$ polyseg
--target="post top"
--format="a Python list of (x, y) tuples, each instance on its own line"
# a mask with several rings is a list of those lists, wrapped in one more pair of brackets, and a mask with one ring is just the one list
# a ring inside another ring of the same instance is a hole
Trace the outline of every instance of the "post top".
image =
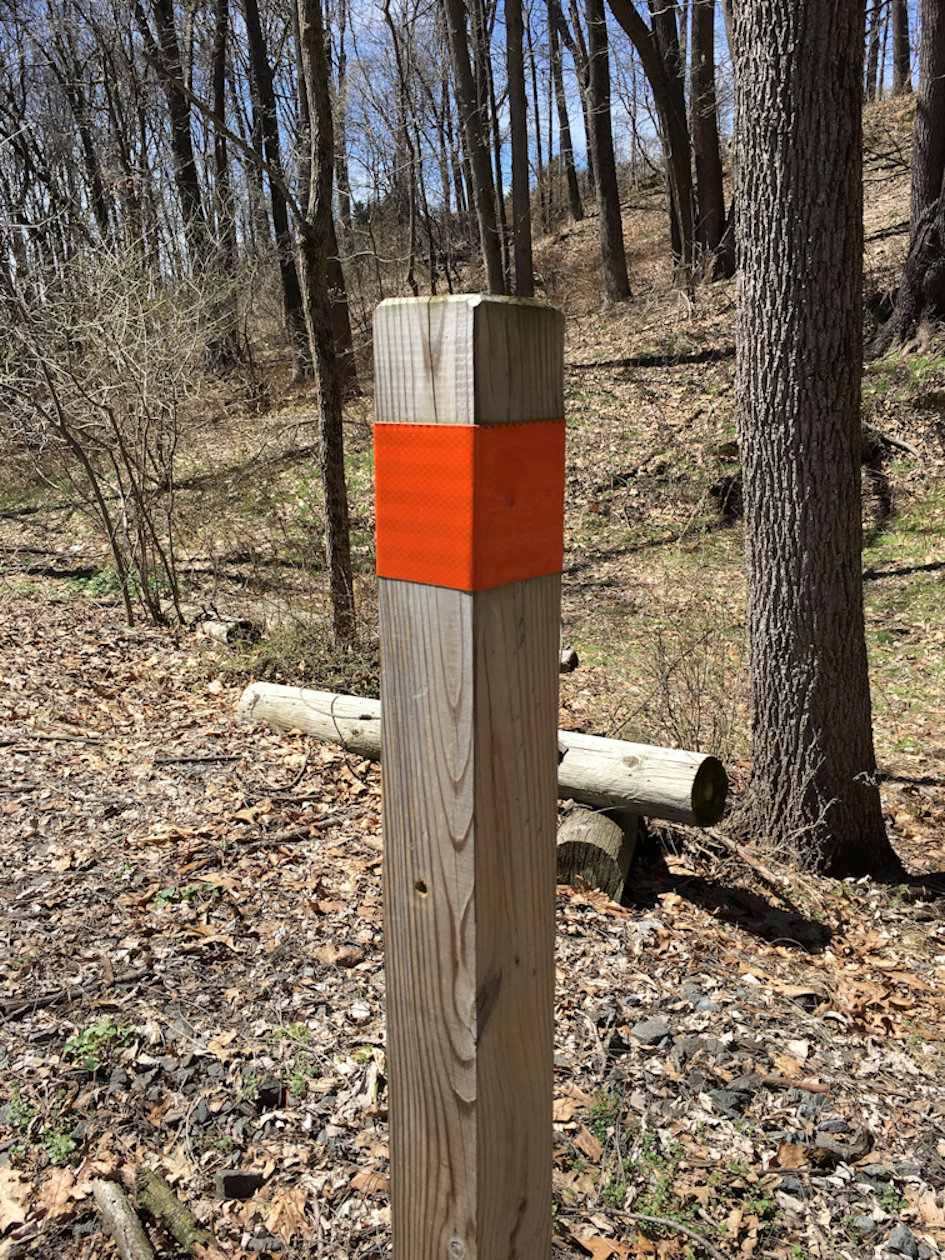
[(472, 294), (437, 297), (387, 299), (375, 311), (376, 418), (379, 423), (486, 424), (563, 419), (563, 314), (550, 304), (537, 300)]

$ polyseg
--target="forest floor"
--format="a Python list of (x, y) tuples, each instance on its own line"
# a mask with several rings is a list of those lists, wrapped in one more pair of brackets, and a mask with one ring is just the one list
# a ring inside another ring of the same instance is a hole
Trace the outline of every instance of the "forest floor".
[[(0, 1259), (110, 1260), (118, 1254), (91, 1195), (98, 1176), (131, 1183), (140, 1167), (161, 1171), (217, 1241), (203, 1255), (367, 1260), (390, 1255), (381, 896), (380, 781), (377, 767), (308, 737), (236, 725), (236, 701), (252, 676), (365, 693), (374, 688), (369, 394), (349, 409), (349, 468), (365, 649), (351, 658), (334, 657), (309, 621), (237, 652), (187, 630), (125, 626), (100, 541), (61, 487), (4, 484), (0, 535)], [(640, 846), (624, 905), (588, 889), (559, 888), (555, 1044), (554, 1257), (700, 1257), (853, 1258), (945, 1255), (945, 900), (935, 879), (889, 887), (791, 872), (759, 835), (736, 856), (711, 834), (654, 825)], [(634, 301), (616, 313), (598, 309), (593, 221), (540, 243), (537, 269), (567, 318), (568, 495), (563, 634), (583, 663), (561, 682), (561, 727), (717, 752), (738, 792), (747, 778), (743, 573), (732, 396), (734, 283), (698, 291), (694, 304), (669, 288), (661, 198), (643, 189), (626, 211)], [(865, 381), (865, 588), (881, 791), (893, 842), (913, 876), (945, 869), (945, 342), (868, 365)], [(273, 364), (266, 413), (207, 400), (182, 455), (180, 556), (191, 599), (234, 613), (255, 604), (321, 609), (311, 396)], [(867, 271), (874, 288), (891, 282), (904, 252), (908, 173), (884, 115), (875, 115), (868, 155)], [(159, 1257), (183, 1255), (158, 1221), (150, 1224)]]

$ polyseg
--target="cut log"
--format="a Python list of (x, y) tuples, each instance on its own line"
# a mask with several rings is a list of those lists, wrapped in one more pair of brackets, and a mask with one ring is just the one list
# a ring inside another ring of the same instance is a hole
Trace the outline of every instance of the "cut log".
[(636, 845), (639, 815), (625, 811), (602, 812), (581, 809), (573, 811), (560, 825), (557, 835), (557, 877), (559, 883), (573, 885), (581, 881), (603, 892), (617, 902), (621, 901)]
[(560, 653), (559, 668), (559, 673), (570, 673), (577, 669), (579, 665), (579, 658), (577, 652), (572, 648), (562, 649)]
[[(713, 826), (722, 815), (727, 792), (727, 775), (721, 763), (713, 756), (559, 731), (558, 796), (605, 809), (626, 810), (645, 817), (699, 826)], [(238, 704), (238, 719), (243, 722), (264, 721), (277, 730), (298, 730), (335, 743), (366, 759), (380, 759), (380, 701), (275, 684), (255, 683), (246, 688)]]

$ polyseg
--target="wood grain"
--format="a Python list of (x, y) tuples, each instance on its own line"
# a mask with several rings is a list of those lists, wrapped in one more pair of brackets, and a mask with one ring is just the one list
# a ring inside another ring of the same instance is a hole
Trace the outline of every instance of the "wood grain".
[(388, 299), (375, 312), (375, 378), (376, 420), (381, 423), (484, 424), (560, 419), (564, 413), (563, 384), (563, 315), (544, 303), (473, 295), (457, 297), (418, 299)]
[(382, 580), (379, 593), (382, 631), (382, 768), (385, 817), (385, 915), (395, 1253), (399, 1257), (469, 1256), (497, 1260), (542, 1256), (550, 1245), (551, 1092), (556, 794), (557, 627), (560, 579), (555, 575), (475, 594)]

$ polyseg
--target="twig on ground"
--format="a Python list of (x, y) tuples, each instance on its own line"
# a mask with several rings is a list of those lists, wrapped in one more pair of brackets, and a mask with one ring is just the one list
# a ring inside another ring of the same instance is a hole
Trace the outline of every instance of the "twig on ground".
[(608, 1209), (608, 1215), (631, 1221), (635, 1223), (658, 1225), (682, 1233), (694, 1241), (701, 1247), (715, 1260), (731, 1260), (727, 1256), (707, 1240), (700, 1232), (678, 1220), (645, 1214), (640, 1214), (614, 1209)]

